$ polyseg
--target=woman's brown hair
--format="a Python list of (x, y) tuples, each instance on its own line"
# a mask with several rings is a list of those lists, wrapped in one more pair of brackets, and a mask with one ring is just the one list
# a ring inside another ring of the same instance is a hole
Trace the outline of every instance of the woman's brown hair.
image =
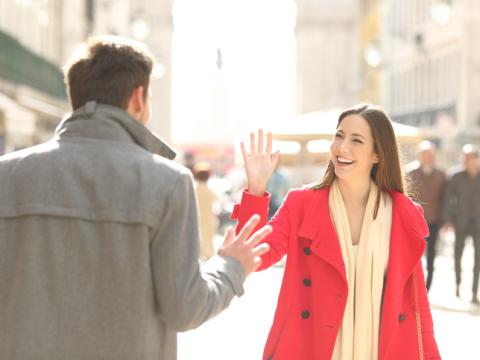
[[(373, 167), (371, 173), (371, 178), (382, 192), (394, 190), (404, 194), (407, 192), (405, 176), (402, 171), (401, 166), (398, 148), (391, 120), (383, 110), (370, 104), (361, 104), (345, 110), (340, 114), (337, 125), (337, 129), (344, 118), (350, 115), (358, 115), (365, 119), (369, 125), (372, 133), (374, 145), (374, 150), (378, 157), (379, 161)], [(323, 177), (319, 183), (313, 185), (312, 189), (316, 190), (331, 186), (336, 177), (334, 166), (331, 158)], [(374, 218), (376, 218), (381, 196), (381, 192), (379, 192), (376, 199), (374, 214)]]

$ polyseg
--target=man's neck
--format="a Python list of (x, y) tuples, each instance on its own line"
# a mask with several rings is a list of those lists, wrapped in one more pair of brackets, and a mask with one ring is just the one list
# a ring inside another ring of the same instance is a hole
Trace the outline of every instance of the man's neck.
[(434, 167), (433, 165), (421, 165), (421, 167), (420, 168), (423, 173), (423, 174), (427, 175), (431, 175), (433, 173)]
[(473, 178), (477, 176), (479, 172), (479, 170), (476, 166), (475, 168), (468, 168), (466, 169), (467, 173), (470, 178)]

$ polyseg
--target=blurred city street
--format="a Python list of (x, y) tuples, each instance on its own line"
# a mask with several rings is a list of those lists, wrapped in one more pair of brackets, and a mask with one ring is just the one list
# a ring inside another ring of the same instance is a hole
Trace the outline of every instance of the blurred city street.
[[(269, 218), (278, 209), (288, 190), (317, 182), (337, 166), (356, 169), (366, 146), (380, 159), (373, 162), (370, 175), (375, 182), (398, 178), (380, 189), (400, 190), (424, 207), (424, 216), (431, 230), (446, 224), (474, 233), (480, 226), (480, 51), (475, 41), (480, 37), (480, 1), (429, 0), (199, 0), (0, 0), (0, 211), (0, 230), (0, 267), (15, 258), (11, 273), (0, 268), (0, 280), (31, 292), (37, 281), (13, 280), (22, 261), (17, 259), (18, 234), (9, 235), (4, 224), (41, 215), (60, 221), (99, 222), (92, 225), (148, 225), (148, 237), (143, 244), (153, 244), (168, 211), (192, 212), (197, 201), (201, 261), (211, 256), (224, 238), (218, 234), (232, 224), (232, 211), (251, 182), (247, 174), (250, 158), (240, 149), (260, 129), (269, 135), (267, 163), (280, 152), (265, 190), (271, 194)], [(282, 263), (247, 278), (243, 297), (234, 298), (229, 308), (197, 329), (178, 334), (178, 360), (260, 360), (275, 311), (284, 268)], [(454, 234), (441, 230), (429, 296), (438, 346), (444, 360), (480, 360), (480, 305), (472, 305), (473, 241), (468, 237), (464, 251), (460, 297), (455, 295)], [(352, 132), (351, 146), (336, 152), (331, 148), (342, 133), (343, 111), (363, 103), (362, 117), (368, 121), (368, 142), (357, 141), (359, 131)], [(107, 44), (139, 42), (142, 66), (129, 65), (115, 55), (105, 57), (92, 46), (92, 39)], [(191, 171), (194, 189), (187, 200), (174, 204), (178, 182), (168, 180), (158, 193), (149, 184), (162, 185), (164, 171), (186, 174), (181, 165)], [(65, 245), (73, 238), (35, 230), (28, 258), (51, 264), (60, 259), (38, 245), (38, 233)], [(97, 117), (94, 113), (104, 106), (117, 113), (116, 121), (99, 114), (99, 122), (86, 121), (78, 127), (88, 131), (65, 136), (64, 124)], [(187, 250), (195, 249), (198, 237), (193, 219), (188, 233), (161, 244), (176, 246), (175, 240)], [(171, 294), (170, 283), (148, 269), (145, 280), (168, 290), (151, 294), (148, 305), (157, 305), (157, 294)], [(2, 353), (4, 328), (13, 328), (1, 315), (14, 313), (0, 304), (0, 359), (17, 360)], [(38, 159), (25, 153), (48, 157), (58, 152), (60, 161), (32, 170)], [(388, 127), (378, 127), (382, 120), (366, 119), (377, 106), (385, 111)], [(70, 139), (80, 145), (71, 161), (61, 154)], [(118, 137), (90, 129), (104, 122), (124, 135)], [(59, 274), (86, 254), (99, 255), (92, 247), (58, 267)], [(131, 267), (110, 250), (100, 253), (109, 261)], [(394, 162), (380, 156), (384, 142), (391, 145)], [(144, 166), (134, 157), (139, 146), (147, 161), (155, 161), (154, 166)], [(70, 303), (53, 295), (49, 310), (58, 314), (57, 303)], [(99, 146), (98, 156), (84, 156), (93, 142)], [(117, 236), (101, 236), (94, 243), (100, 247)], [(68, 225), (68, 231), (84, 240), (94, 241)], [(142, 135), (137, 139), (124, 125), (125, 120)], [(54, 210), (39, 215), (37, 201)], [(149, 209), (144, 200), (152, 200), (154, 213), (140, 219)], [(99, 300), (114, 293), (99, 286)], [(138, 291), (125, 292), (125, 299), (138, 300)], [(197, 254), (192, 252), (187, 267), (196, 267)], [(85, 264), (77, 274), (87, 276), (93, 269)], [(104, 325), (95, 314), (101, 326), (77, 327), (85, 333)], [(69, 191), (62, 176), (76, 180)], [(40, 201), (25, 195), (30, 190), (37, 191)], [(167, 264), (152, 257), (143, 264)], [(30, 335), (18, 326), (19, 318), (11, 318), (22, 335)], [(44, 277), (57, 286), (56, 278), (48, 272)], [(0, 282), (0, 295), (9, 294), (8, 288)], [(118, 172), (108, 170), (128, 159), (128, 166), (118, 165)], [(406, 179), (399, 178), (398, 167), (405, 169)], [(165, 150), (164, 142), (175, 150), (176, 156)], [(14, 294), (8, 304), (22, 304)], [(191, 218), (171, 215), (172, 222)], [(107, 222), (103, 213), (112, 210), (113, 216)], [(11, 337), (16, 345), (22, 343), (19, 335)], [(30, 312), (25, 329), (32, 330)], [(171, 251), (163, 250), (161, 254), (170, 260)], [(39, 301), (37, 297), (25, 296), (25, 301)], [(155, 349), (174, 349), (160, 343)], [(57, 336), (49, 346), (56, 351)], [(141, 339), (139, 349), (150, 340)], [(109, 180), (98, 169), (108, 171)], [(125, 140), (131, 147), (117, 145)]]
[[(241, 299), (235, 298), (230, 306), (226, 311), (197, 329), (179, 334), (178, 353), (178, 360), (261, 360), (263, 348), (273, 317), (283, 273), (283, 267), (275, 266), (268, 270), (253, 274), (247, 280), (245, 286), (245, 294)], [(463, 280), (460, 299), (455, 296), (455, 283), (451, 239), (446, 238), (439, 249), (442, 253), (436, 258), (434, 278), (429, 295), (434, 323), (437, 343), (444, 360), (476, 360), (480, 359), (477, 349), (480, 330), (480, 306), (470, 305), (473, 258), (473, 247), (468, 242), (463, 257)]]

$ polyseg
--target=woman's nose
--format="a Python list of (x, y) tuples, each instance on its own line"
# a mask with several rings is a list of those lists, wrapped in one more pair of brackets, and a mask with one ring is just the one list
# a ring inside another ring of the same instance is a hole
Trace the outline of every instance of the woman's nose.
[(341, 153), (348, 153), (348, 144), (346, 140), (342, 139), (339, 145), (339, 149)]

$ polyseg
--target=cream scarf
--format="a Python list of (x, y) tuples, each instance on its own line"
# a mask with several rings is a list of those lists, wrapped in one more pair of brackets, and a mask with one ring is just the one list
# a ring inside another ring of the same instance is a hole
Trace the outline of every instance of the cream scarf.
[(348, 287), (348, 298), (342, 322), (336, 341), (332, 360), (378, 360), (378, 343), (381, 312), (381, 306), (384, 278), (388, 262), (392, 208), (391, 197), (383, 192), (376, 219), (372, 220), (378, 188), (372, 180), (362, 226), (360, 238), (356, 251), (353, 247), (346, 207), (338, 183), (334, 180), (329, 193), (329, 210), (335, 226), (345, 265)]

